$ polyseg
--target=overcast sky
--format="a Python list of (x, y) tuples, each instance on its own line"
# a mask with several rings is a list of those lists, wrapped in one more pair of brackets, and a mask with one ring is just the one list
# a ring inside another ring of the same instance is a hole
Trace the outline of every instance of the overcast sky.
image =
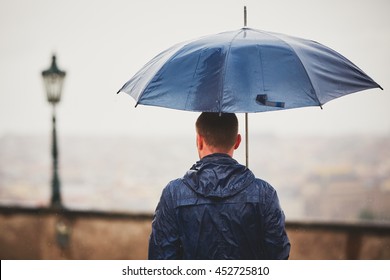
[(390, 77), (388, 68), (390, 64), (390, 1), (386, 0), (295, 0), (252, 1), (228, 0), (141, 0), (137, 1), (123, 0), (33, 0), (0, 0), (0, 137), (9, 134), (36, 134), (49, 133), (51, 128), (51, 109), (45, 98), (41, 72), (49, 67), (53, 52), (57, 55), (58, 66), (67, 72), (62, 99), (57, 111), (59, 134), (107, 135), (146, 134), (154, 133), (189, 134), (194, 132), (193, 122), (199, 114), (144, 106), (134, 107), (134, 100), (124, 93), (116, 94), (117, 90), (150, 59), (173, 44), (190, 39), (243, 27), (243, 5), (248, 7), (248, 27), (287, 34), (314, 40), (330, 47), (344, 55), (358, 66), (385, 89), (373, 89), (353, 94), (327, 103), (322, 110), (318, 108), (307, 108), (254, 114), (250, 114), (250, 128), (252, 132), (284, 134), (335, 134), (346, 133), (390, 135)]

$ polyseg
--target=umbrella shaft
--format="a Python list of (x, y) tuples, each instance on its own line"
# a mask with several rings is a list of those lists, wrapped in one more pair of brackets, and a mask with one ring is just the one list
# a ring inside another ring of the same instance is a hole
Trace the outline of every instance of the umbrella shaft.
[(248, 136), (249, 136), (248, 129), (248, 113), (245, 113), (245, 151), (246, 165), (247, 169), (249, 165), (249, 160), (248, 143), (249, 143)]

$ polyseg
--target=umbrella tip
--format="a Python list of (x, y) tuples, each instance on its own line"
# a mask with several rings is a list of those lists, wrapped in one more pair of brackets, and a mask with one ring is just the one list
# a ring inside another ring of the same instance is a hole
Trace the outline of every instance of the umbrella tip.
[(247, 27), (247, 8), (248, 7), (244, 6), (244, 27)]

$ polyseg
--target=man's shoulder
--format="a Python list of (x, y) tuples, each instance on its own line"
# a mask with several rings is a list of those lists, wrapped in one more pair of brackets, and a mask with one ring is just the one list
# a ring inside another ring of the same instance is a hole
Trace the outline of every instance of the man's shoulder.
[(166, 200), (170, 200), (172, 204), (172, 207), (176, 208), (176, 207), (189, 204), (193, 204), (197, 201), (198, 195), (184, 182), (183, 178), (178, 178), (169, 182), (163, 190), (162, 197), (162, 199)]
[(178, 179), (171, 180), (166, 186), (163, 191), (163, 193), (168, 194), (168, 193), (173, 196), (176, 196), (184, 192), (192, 192), (192, 191), (184, 182), (183, 178), (176, 178)]
[(183, 185), (184, 183), (183, 184), (183, 179), (181, 178), (178, 178), (174, 179), (169, 182), (168, 183), (165, 188), (166, 189), (170, 190), (174, 190), (179, 187)]
[(273, 188), (271, 184), (267, 181), (263, 179), (256, 177), (255, 180), (254, 180), (257, 185), (268, 188)]
[(263, 193), (272, 194), (276, 192), (275, 188), (269, 183), (268, 182), (264, 180), (259, 178), (255, 178), (251, 185), (250, 184), (249, 189), (255, 190), (260, 193)]

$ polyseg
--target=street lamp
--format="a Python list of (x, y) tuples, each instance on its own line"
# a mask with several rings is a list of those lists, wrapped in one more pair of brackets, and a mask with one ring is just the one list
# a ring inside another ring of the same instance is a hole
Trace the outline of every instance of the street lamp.
[(53, 108), (52, 115), (52, 122), (53, 126), (52, 135), (52, 147), (53, 169), (52, 180), (51, 185), (52, 189), (51, 200), (51, 206), (55, 208), (62, 208), (61, 196), (60, 191), (60, 182), (58, 172), (58, 151), (57, 146), (56, 125), (56, 121), (55, 108), (56, 104), (60, 102), (63, 83), (66, 73), (58, 69), (56, 62), (56, 57), (54, 54), (52, 57), (52, 62), (50, 67), (48, 70), (42, 71), (42, 75), (46, 90), (47, 98), (48, 102), (52, 104)]

